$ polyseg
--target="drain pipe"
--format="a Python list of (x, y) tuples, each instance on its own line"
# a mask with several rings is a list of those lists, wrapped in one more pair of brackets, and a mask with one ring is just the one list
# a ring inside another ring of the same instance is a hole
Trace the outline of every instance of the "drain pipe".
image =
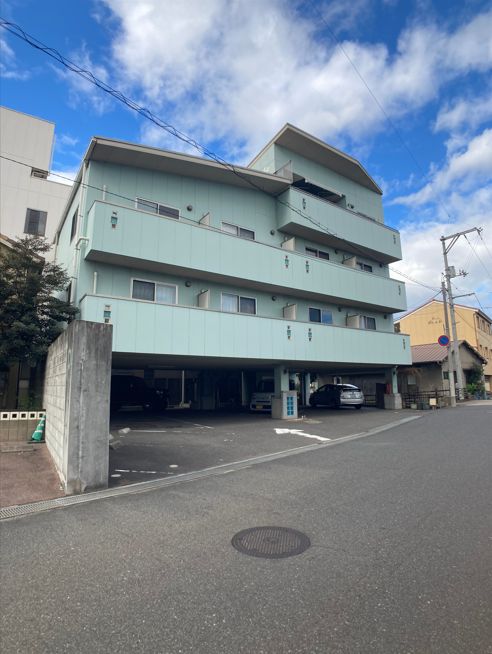
[(78, 213), (77, 228), (77, 239), (75, 247), (74, 262), (74, 267), (72, 276), (73, 282), (73, 298), (78, 308), (79, 303), (77, 298), (81, 251), (81, 243), (88, 243), (90, 238), (83, 236), (78, 236), (84, 227), (83, 223), (85, 210), (85, 204), (87, 192), (86, 182), (87, 170), (87, 163), (84, 163), (82, 171), (81, 188), (82, 188)]

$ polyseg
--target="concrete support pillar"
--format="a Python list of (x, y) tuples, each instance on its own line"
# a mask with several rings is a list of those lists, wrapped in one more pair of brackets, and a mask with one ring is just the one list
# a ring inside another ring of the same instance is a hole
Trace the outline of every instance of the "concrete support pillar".
[(275, 397), (281, 398), (281, 391), (289, 391), (289, 371), (283, 366), (278, 366), (274, 368), (274, 387)]
[(309, 399), (311, 392), (310, 386), (311, 380), (311, 378), (310, 373), (304, 373), (304, 385), (303, 392), (304, 390), (303, 404), (306, 406), (310, 405), (309, 404)]
[(401, 394), (398, 393), (397, 372), (397, 367), (393, 367), (388, 369), (386, 373), (386, 382), (389, 387), (389, 393), (387, 392), (384, 396), (384, 409), (395, 410), (402, 409), (402, 399)]
[(271, 417), (274, 419), (297, 419), (297, 396), (296, 391), (289, 392), (289, 382), (290, 376), (288, 370), (282, 366), (278, 366), (274, 368), (274, 387), (275, 395), (272, 399), (272, 406)]
[(248, 406), (249, 402), (249, 397), (247, 380), (244, 371), (241, 371), (241, 404), (244, 408), (244, 406)]

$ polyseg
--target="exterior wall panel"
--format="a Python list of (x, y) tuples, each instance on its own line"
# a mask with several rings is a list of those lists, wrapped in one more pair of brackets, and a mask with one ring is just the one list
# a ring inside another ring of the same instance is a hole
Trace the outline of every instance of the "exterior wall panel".
[[(263, 289), (269, 286), (273, 292), (282, 291), (286, 294), (303, 296), (307, 294), (319, 301), (347, 302), (388, 312), (402, 310), (406, 307), (405, 287), (401, 282), (336, 264), (229, 235), (219, 230), (205, 228), (193, 223), (164, 218), (101, 202), (95, 202), (89, 213), (88, 229), (89, 245), (84, 249), (87, 260), (116, 263), (123, 266), (131, 264), (140, 268), (167, 270), (197, 276), (203, 275), (230, 284), (238, 284), (238, 280), (243, 280), (244, 284)], [(113, 227), (110, 220), (113, 212), (117, 213), (117, 225)], [(80, 295), (91, 290), (80, 288)]]
[(216, 357), (243, 360), (285, 361), (318, 363), (335, 362), (372, 365), (407, 365), (411, 363), (409, 341), (405, 335), (337, 327), (235, 314), (223, 313), (202, 309), (87, 295), (81, 302), (81, 319), (91, 321), (102, 322), (106, 304), (111, 306), (111, 321), (114, 326), (113, 337), (113, 350), (117, 352), (196, 357)]

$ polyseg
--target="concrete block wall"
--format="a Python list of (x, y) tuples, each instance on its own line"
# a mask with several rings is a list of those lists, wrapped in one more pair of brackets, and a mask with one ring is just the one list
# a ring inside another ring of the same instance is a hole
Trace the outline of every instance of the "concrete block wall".
[[(65, 415), (69, 349), (70, 337), (68, 330), (61, 334), (55, 342), (50, 346), (46, 364), (44, 388), (43, 405), (49, 408), (47, 419), (50, 425), (45, 427), (45, 437), (48, 449), (58, 470), (63, 482), (65, 482), (64, 467)], [(46, 437), (49, 432), (49, 438)]]
[(30, 441), (33, 433), (40, 419), (44, 414), (44, 412), (32, 411), (12, 411), (14, 412), (0, 411), (0, 443), (11, 442), (25, 442)]
[(44, 404), (46, 412), (46, 424), (45, 437), (48, 449), (54, 461), (67, 493), (77, 493), (106, 487), (108, 480), (108, 460), (109, 411), (112, 345), (112, 325), (77, 320), (73, 322), (50, 347), (47, 359), (44, 392)]

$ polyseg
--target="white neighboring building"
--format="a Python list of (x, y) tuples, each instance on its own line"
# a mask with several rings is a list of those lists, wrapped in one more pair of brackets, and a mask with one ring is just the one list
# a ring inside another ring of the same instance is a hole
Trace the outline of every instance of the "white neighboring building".
[[(11, 239), (29, 234), (44, 236), (51, 242), (71, 190), (70, 186), (47, 179), (52, 159), (55, 125), (51, 122), (0, 106), (0, 234)], [(15, 163), (7, 159), (15, 160), (22, 163)]]

